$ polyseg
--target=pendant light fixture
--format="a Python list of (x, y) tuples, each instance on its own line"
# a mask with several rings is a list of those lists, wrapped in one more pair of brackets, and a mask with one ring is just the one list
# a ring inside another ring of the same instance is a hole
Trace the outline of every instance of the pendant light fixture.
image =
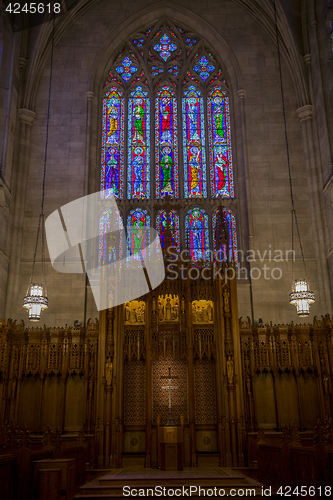
[[(55, 17), (53, 17), (53, 22), (51, 40), (51, 55), (50, 70), (49, 85), (48, 102), (46, 126), (46, 137), (45, 146), (44, 167), (43, 176), (42, 199), (38, 225), (36, 241), (31, 276), (27, 292), (23, 300), (23, 307), (29, 310), (29, 320), (36, 322), (40, 320), (42, 310), (48, 308), (48, 301), (46, 284), (45, 261), (45, 225), (44, 210), (45, 188), (46, 171), (49, 128), (50, 105), (53, 62), (54, 41), (55, 23)], [(42, 255), (41, 264), (42, 262), (42, 272), (40, 285), (34, 282), (34, 274), (39, 237), (41, 237)]]
[[(309, 286), (305, 261), (296, 212), (294, 204), (293, 191), (290, 162), (287, 130), (285, 108), (284, 92), (282, 74), (279, 35), (277, 21), (277, 17), (276, 0), (274, 0), (274, 13), (276, 36), (276, 40), (278, 55), (278, 63), (279, 67), (280, 83), (282, 106), (284, 125), (286, 150), (288, 167), (291, 205), (291, 221), (292, 243), (292, 291), (289, 295), (289, 300), (291, 304), (296, 306), (297, 315), (300, 317), (304, 317), (309, 315), (310, 305), (315, 302), (315, 298), (314, 293), (309, 290)], [(305, 278), (300, 280), (294, 280), (294, 220), (301, 252), (304, 269)]]

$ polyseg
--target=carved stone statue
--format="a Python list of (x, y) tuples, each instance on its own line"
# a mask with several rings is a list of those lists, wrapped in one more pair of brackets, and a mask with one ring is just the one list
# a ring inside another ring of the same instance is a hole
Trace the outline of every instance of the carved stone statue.
[(202, 321), (202, 310), (199, 304), (197, 304), (196, 309), (196, 321), (199, 323), (203, 322)]
[(125, 321), (128, 322), (129, 322), (130, 318), (130, 306), (128, 302), (125, 305)]
[(208, 315), (207, 308), (203, 307), (202, 310), (202, 321), (206, 323), (207, 321), (208, 323)]
[(159, 301), (158, 305), (159, 313), (159, 321), (163, 321), (164, 319), (164, 307), (162, 301)]
[(137, 315), (137, 321), (140, 322), (145, 322), (145, 305), (144, 303), (138, 308)]
[(105, 374), (106, 382), (107, 386), (111, 386), (112, 381), (113, 369), (113, 364), (110, 357), (108, 357), (107, 360), (105, 368)]
[(229, 299), (230, 293), (228, 289), (226, 287), (223, 292), (224, 300), (224, 308), (225, 312), (230, 312), (230, 308)]
[(193, 322), (196, 323), (197, 321), (197, 308), (196, 303), (193, 302), (192, 307)]
[(233, 384), (234, 380), (234, 363), (231, 355), (228, 355), (227, 360), (227, 379), (229, 384)]
[(154, 296), (152, 299), (152, 313), (156, 313), (156, 299)]
[(181, 313), (185, 313), (185, 300), (184, 296), (182, 296), (181, 301)]
[(166, 301), (166, 321), (170, 321), (172, 318), (172, 307), (170, 298), (168, 297)]
[(326, 375), (325, 374), (323, 378), (324, 392), (326, 394), (328, 394), (328, 376)]
[(247, 377), (245, 383), (246, 381), (247, 394), (250, 395), (251, 395), (251, 381), (249, 376)]
[(130, 323), (136, 323), (137, 321), (137, 317), (136, 308), (132, 308), (130, 312)]
[(174, 320), (178, 320), (179, 314), (179, 308), (178, 301), (176, 301), (173, 306), (172, 309), (172, 319)]

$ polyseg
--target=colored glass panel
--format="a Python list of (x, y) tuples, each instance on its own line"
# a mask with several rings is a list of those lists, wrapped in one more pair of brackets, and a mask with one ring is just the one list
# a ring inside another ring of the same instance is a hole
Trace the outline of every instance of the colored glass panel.
[(147, 213), (147, 210), (141, 209), (135, 209), (130, 211), (130, 213), (127, 219), (127, 251), (128, 259), (131, 260), (133, 259), (140, 260), (144, 259), (146, 254), (146, 248), (149, 244), (149, 231), (145, 231), (144, 228), (150, 228), (150, 217)]
[[(176, 247), (178, 252), (180, 251), (180, 244), (179, 221), (179, 216), (173, 209), (169, 214), (169, 229), (171, 233), (171, 246)], [(164, 235), (167, 225), (167, 215), (165, 210), (160, 210), (157, 215), (156, 220), (156, 228), (160, 236), (160, 240), (163, 250), (165, 247)]]
[[(235, 216), (232, 214), (231, 210), (224, 209), (223, 212), (228, 225), (229, 237), (229, 247), (230, 257), (233, 262), (237, 265), (238, 264), (237, 253), (237, 241), (236, 220)], [(219, 252), (216, 233), (217, 227), (217, 219), (219, 215), (219, 208), (214, 213), (212, 219), (213, 233), (214, 255), (216, 260), (221, 261), (222, 257), (218, 255), (218, 250)]]
[(175, 75), (173, 76), (178, 76), (179, 72), (179, 70), (178, 66), (176, 66), (168, 68), (168, 71), (169, 73)]
[(118, 261), (122, 260), (122, 245), (123, 223), (118, 211), (115, 214), (111, 209), (101, 215), (99, 226), (100, 235), (99, 240), (99, 267)]
[(231, 142), (230, 125), (229, 100), (224, 91), (219, 86), (215, 86), (209, 95), (207, 100), (208, 120), (210, 167), (211, 192), (213, 197), (221, 196), (224, 197), (234, 197), (233, 171)]
[(190, 252), (190, 257), (193, 262), (200, 260), (209, 261), (209, 240), (208, 217), (205, 211), (196, 207), (187, 214), (185, 218), (186, 245)]
[(101, 191), (106, 190), (106, 198), (113, 195), (123, 198), (124, 170), (124, 102), (123, 93), (116, 88), (112, 88), (106, 95), (103, 101), (102, 145), (101, 166)]
[(173, 92), (166, 85), (158, 92), (155, 103), (155, 151), (156, 173), (156, 194), (157, 198), (163, 197), (166, 193), (178, 197), (178, 151), (177, 128), (177, 103)]
[(184, 92), (184, 96), (182, 101), (183, 123), (183, 144), (184, 166), (184, 193), (186, 198), (192, 198), (207, 197), (206, 167), (205, 154), (205, 142), (204, 115), (203, 100), (200, 92), (192, 85)]
[(130, 95), (128, 106), (128, 168), (127, 192), (128, 198), (149, 198), (150, 194), (150, 103), (147, 91), (143, 90), (139, 85)]
[(206, 81), (209, 76), (209, 75), (215, 68), (213, 64), (209, 64), (209, 62), (206, 57), (203, 56), (199, 61), (200, 62), (193, 67), (193, 68), (195, 72), (199, 74), (203, 81)]
[(155, 76), (159, 74), (163, 73), (164, 70), (162, 69), (164, 68), (160, 68), (156, 66), (153, 66), (151, 71), (153, 76)]
[(175, 51), (177, 49), (177, 45), (175, 43), (171, 42), (169, 36), (165, 34), (161, 37), (160, 43), (159, 43), (155, 45), (153, 47), (155, 51), (159, 53), (160, 57), (165, 61), (170, 57), (171, 53)]
[(123, 79), (127, 82), (131, 77), (137, 70), (137, 69), (132, 63), (131, 61), (127, 56), (123, 61), (121, 66), (116, 67), (116, 71), (121, 75)]

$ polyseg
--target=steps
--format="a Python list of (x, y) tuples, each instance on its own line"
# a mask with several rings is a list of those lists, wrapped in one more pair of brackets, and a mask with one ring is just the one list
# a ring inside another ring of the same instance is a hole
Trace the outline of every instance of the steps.
[[(98, 479), (82, 486), (74, 498), (78, 500), (97, 500), (133, 498), (137, 496), (153, 498), (172, 498), (202, 497), (219, 498), (223, 496), (230, 496), (234, 499), (248, 496), (255, 497), (262, 497), (262, 488), (261, 484), (239, 472), (229, 468), (211, 467), (186, 468), (182, 471), (162, 471), (158, 469), (149, 469), (133, 467), (128, 467), (120, 469), (114, 469)], [(172, 490), (177, 490), (177, 496)], [(251, 490), (251, 493), (247, 492), (244, 490)], [(242, 490), (239, 495), (238, 490)]]

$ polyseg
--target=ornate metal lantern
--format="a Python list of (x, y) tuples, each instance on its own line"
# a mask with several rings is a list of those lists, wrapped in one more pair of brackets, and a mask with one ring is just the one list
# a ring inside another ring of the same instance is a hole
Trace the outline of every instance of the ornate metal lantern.
[(48, 308), (48, 298), (46, 294), (46, 289), (44, 290), (43, 286), (36, 284), (31, 284), (28, 289), (27, 293), (23, 301), (23, 307), (29, 310), (29, 321), (39, 321), (41, 316), (41, 311)]
[(315, 298), (314, 293), (310, 291), (307, 280), (296, 280), (295, 283), (294, 289), (289, 296), (290, 300), (290, 304), (292, 304), (296, 306), (298, 317), (304, 317), (309, 315), (310, 305), (315, 302)]
[[(45, 227), (44, 210), (45, 188), (48, 142), (51, 93), (52, 74), (53, 64), (54, 41), (55, 25), (55, 15), (53, 21), (51, 40), (51, 53), (50, 70), (49, 85), (48, 102), (46, 126), (45, 153), (44, 161), (43, 178), (42, 199), (34, 253), (32, 269), (29, 286), (26, 294), (23, 300), (23, 307), (29, 310), (29, 320), (36, 322), (40, 320), (41, 316), (41, 311), (48, 308), (48, 300), (46, 288), (45, 257)], [(41, 258), (42, 270), (41, 284), (37, 284), (33, 283), (39, 237), (41, 232), (42, 260)]]

